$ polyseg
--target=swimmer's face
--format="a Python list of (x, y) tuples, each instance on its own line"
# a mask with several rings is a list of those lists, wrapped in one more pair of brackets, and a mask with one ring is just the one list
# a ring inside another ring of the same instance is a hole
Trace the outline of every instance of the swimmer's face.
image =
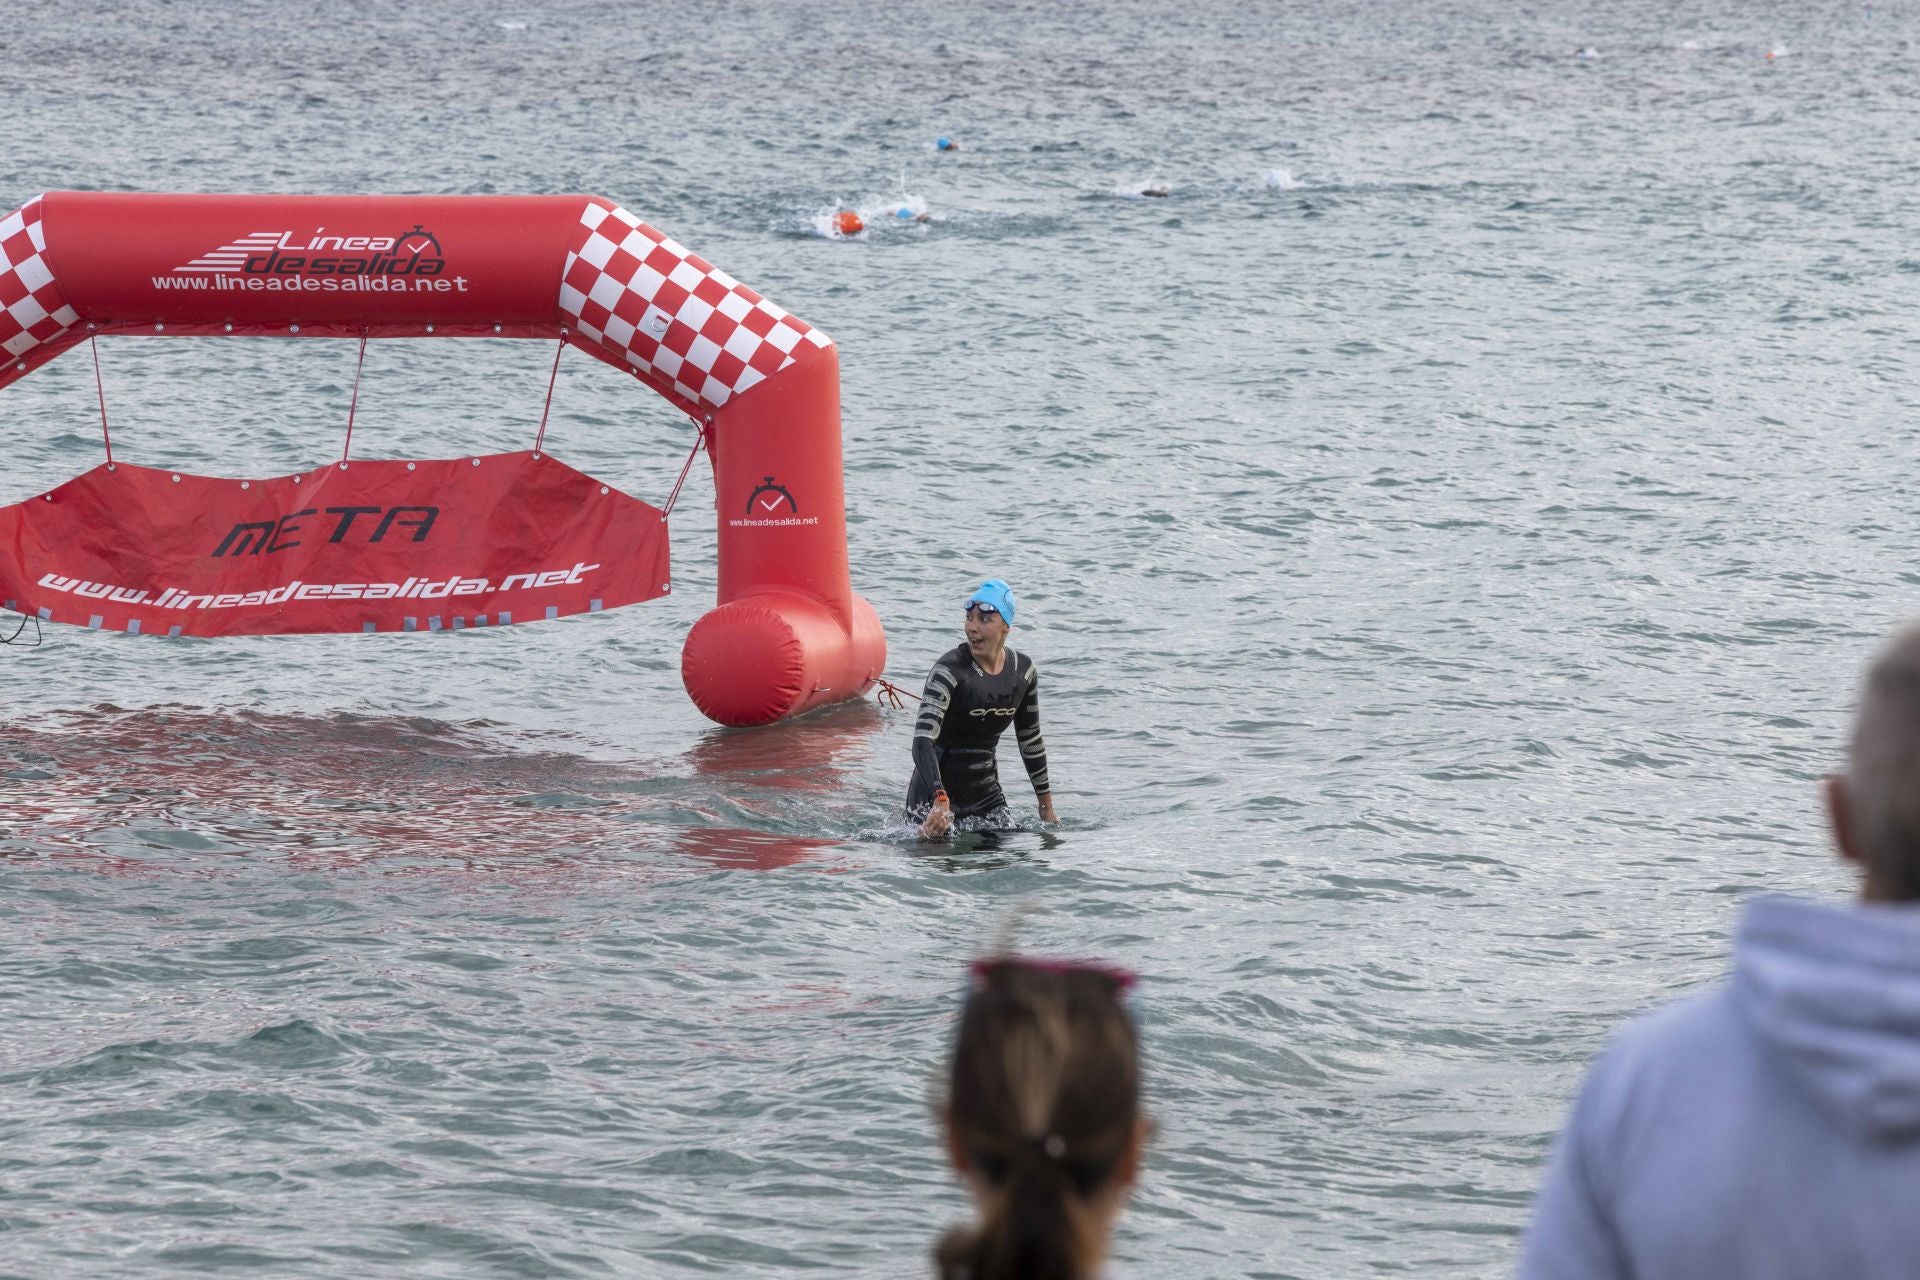
[(975, 653), (991, 652), (1005, 641), (1009, 628), (999, 612), (976, 604), (969, 607), (966, 614), (965, 631), (970, 650)]

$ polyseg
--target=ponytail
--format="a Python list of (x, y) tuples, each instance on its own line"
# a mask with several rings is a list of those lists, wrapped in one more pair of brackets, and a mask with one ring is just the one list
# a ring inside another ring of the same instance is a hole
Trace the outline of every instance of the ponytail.
[(1100, 1242), (1089, 1238), (1092, 1227), (1085, 1209), (1073, 1193), (1068, 1172), (1054, 1161), (1028, 1157), (995, 1191), (978, 1226), (948, 1231), (935, 1252), (942, 1280), (1081, 1280), (1090, 1275)]

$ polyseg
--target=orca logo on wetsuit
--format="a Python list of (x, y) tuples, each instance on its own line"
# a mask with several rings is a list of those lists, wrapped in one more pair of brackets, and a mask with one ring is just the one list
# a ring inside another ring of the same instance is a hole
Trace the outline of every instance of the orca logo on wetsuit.
[(986, 708), (973, 708), (968, 714), (975, 717), (998, 716), (1012, 716), (1016, 714), (1017, 708), (1008, 708), (986, 707)]
[(786, 488), (775, 483), (773, 476), (767, 475), (763, 484), (755, 488), (749, 495), (746, 514), (750, 516), (768, 516), (779, 510), (781, 503), (785, 503), (788, 513), (797, 515), (797, 505), (791, 494)]

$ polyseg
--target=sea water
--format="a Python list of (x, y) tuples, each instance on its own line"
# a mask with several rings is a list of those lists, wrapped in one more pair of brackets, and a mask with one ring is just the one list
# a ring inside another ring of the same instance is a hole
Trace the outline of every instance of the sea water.
[[(1136, 967), (1156, 1135), (1116, 1254), (1142, 1277), (1492, 1276), (1509, 1270), (1542, 1162), (1583, 1065), (1621, 1018), (1719, 977), (1740, 898), (1760, 890), (1844, 893), (1816, 811), (1815, 779), (1839, 760), (1857, 672), (1883, 633), (1920, 609), (1915, 566), (1916, 26), (1908, 9), (1852, 4), (881, 4), (161, 4), (26, 4), (7, 18), (0, 210), (48, 189), (605, 194), (834, 337), (843, 365), (851, 565), (890, 631), (892, 677), (915, 689), (982, 576), (1012, 580), (1022, 605), (1012, 643), (1037, 658), (1060, 827), (1039, 829), (1011, 744), (1002, 765), (1023, 829), (926, 850), (899, 826), (913, 713), (853, 704), (760, 732), (712, 728), (679, 688), (678, 644), (714, 593), (714, 523), (704, 462), (674, 512), (675, 595), (611, 614), (479, 633), (169, 642), (58, 629), (0, 654), (0, 1274), (912, 1276), (939, 1227), (963, 1215), (929, 1113), (967, 959), (997, 941)], [(338, 457), (354, 382), (350, 342), (111, 339), (99, 351), (115, 456), (215, 476), (281, 475)], [(530, 447), (546, 394), (546, 343), (375, 343), (358, 393), (355, 456), (446, 457)], [(663, 500), (693, 440), (684, 417), (631, 381), (574, 354), (562, 361), (547, 447), (636, 496)], [(0, 502), (25, 499), (101, 460), (92, 363), (78, 350), (0, 393)], [(864, 234), (823, 234), (838, 208), (863, 211)]]

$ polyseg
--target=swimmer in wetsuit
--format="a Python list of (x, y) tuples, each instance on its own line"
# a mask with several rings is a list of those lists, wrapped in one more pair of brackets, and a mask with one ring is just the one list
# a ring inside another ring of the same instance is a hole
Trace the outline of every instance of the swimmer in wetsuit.
[(1031, 659), (1005, 646), (1015, 611), (1013, 592), (1003, 580), (989, 579), (966, 602), (965, 643), (939, 658), (929, 675), (916, 724), (913, 748), (914, 769), (906, 800), (907, 815), (919, 823), (922, 839), (944, 836), (956, 818), (985, 818), (988, 825), (1006, 825), (1011, 819), (999, 782), (996, 759), (999, 737), (1011, 722), (1044, 822), (1056, 822), (1039, 720), (1036, 668)]

